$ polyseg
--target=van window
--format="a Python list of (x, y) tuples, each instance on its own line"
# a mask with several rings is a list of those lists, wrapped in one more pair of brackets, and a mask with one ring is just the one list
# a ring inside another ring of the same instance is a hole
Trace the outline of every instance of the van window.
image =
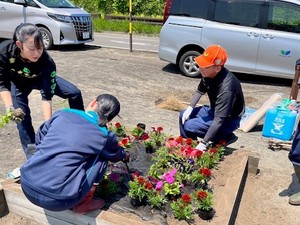
[(243, 2), (235, 1), (227, 1), (217, 0), (216, 3), (215, 9), (214, 18), (213, 20), (218, 22), (237, 25), (244, 26), (254, 27), (258, 27), (259, 25), (259, 16), (261, 5), (262, 4), (257, 2), (251, 1), (241, 1)]
[(288, 3), (280, 2), (270, 2), (269, 12), (268, 13), (268, 17), (267, 28), (270, 29), (284, 31), (289, 32), (300, 33), (300, 7), (297, 5)]
[(38, 7), (38, 5), (32, 0), (27, 0), (27, 5), (30, 6), (34, 7)]
[(37, 0), (41, 3), (46, 6), (50, 8), (73, 8), (77, 7), (73, 5), (73, 4), (66, 0)]
[(193, 17), (207, 19), (207, 14), (208, 10), (209, 0), (174, 0), (171, 11), (170, 10), (170, 15), (183, 16)]

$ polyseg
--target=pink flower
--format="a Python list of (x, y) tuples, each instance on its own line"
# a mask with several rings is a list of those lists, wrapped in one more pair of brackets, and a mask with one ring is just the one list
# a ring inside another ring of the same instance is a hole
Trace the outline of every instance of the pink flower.
[(173, 175), (168, 174), (168, 175), (165, 176), (165, 179), (167, 183), (171, 184), (175, 182), (175, 179)]
[(162, 181), (158, 181), (156, 184), (155, 190), (156, 189), (157, 191), (161, 190), (164, 184), (164, 182)]
[(174, 176), (176, 174), (177, 170), (175, 167), (174, 169), (169, 172), (169, 176), (170, 175)]

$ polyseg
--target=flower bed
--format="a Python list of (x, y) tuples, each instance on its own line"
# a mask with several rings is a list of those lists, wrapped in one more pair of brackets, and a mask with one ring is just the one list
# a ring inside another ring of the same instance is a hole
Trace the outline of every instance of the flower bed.
[[(213, 193), (212, 189), (209, 185), (209, 181), (212, 175), (211, 169), (216, 168), (224, 153), (224, 146), (218, 145), (204, 152), (194, 148), (199, 142), (188, 138), (186, 139), (180, 137), (174, 137), (164, 134), (162, 126), (157, 128), (153, 127), (151, 131), (146, 132), (143, 126), (138, 126), (129, 132), (121, 124), (117, 123), (108, 128), (114, 130), (118, 136), (117, 127), (120, 134), (124, 134), (120, 138), (119, 144), (124, 147), (130, 152), (132, 145), (139, 142), (145, 149), (150, 142), (153, 149), (151, 154), (152, 163), (147, 174), (143, 174), (137, 171), (126, 171), (130, 173), (130, 179), (128, 179), (128, 189), (127, 196), (131, 199), (130, 202), (134, 207), (144, 206), (148, 206), (155, 209), (164, 210), (171, 213), (175, 218), (180, 220), (193, 221), (196, 213), (203, 219), (211, 219), (214, 215)], [(108, 169), (108, 174), (105, 176), (106, 182), (118, 182), (118, 179), (108, 179), (114, 176)]]

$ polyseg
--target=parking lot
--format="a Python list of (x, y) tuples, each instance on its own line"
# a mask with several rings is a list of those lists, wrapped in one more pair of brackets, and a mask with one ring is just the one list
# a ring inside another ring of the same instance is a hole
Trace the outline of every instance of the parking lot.
[[(142, 122), (146, 124), (146, 129), (151, 129), (151, 126), (162, 126), (167, 134), (178, 135), (178, 112), (159, 108), (154, 104), (158, 99), (173, 96), (183, 102), (189, 102), (195, 89), (199, 83), (199, 79), (188, 78), (181, 75), (176, 67), (160, 60), (157, 53), (134, 51), (106, 48), (98, 44), (91, 44), (79, 47), (62, 47), (48, 52), (54, 59), (57, 65), (58, 74), (75, 84), (81, 89), (86, 104), (94, 97), (102, 93), (109, 93), (118, 97), (121, 103), (121, 115), (123, 119), (116, 120), (130, 129), (134, 127), (137, 123)], [(242, 203), (236, 224), (270, 224), (269, 221), (276, 225), (283, 224), (300, 224), (300, 219), (295, 217), (300, 209), (288, 205), (288, 194), (292, 193), (297, 188), (292, 166), (287, 158), (288, 151), (273, 152), (267, 148), (267, 139), (262, 137), (261, 132), (263, 120), (251, 132), (247, 133), (237, 131), (238, 141), (230, 146), (233, 150), (245, 149), (261, 155), (259, 164), (260, 174), (250, 180), (245, 190), (245, 196), (248, 196), (248, 202)], [(258, 109), (273, 93), (282, 93), (284, 97), (289, 97), (291, 81), (269, 78), (256, 77), (239, 73), (238, 77), (241, 81), (247, 106)], [(5, 128), (0, 130), (0, 179), (5, 179), (7, 172), (23, 164), (24, 158), (19, 141), (15, 124), (11, 123)], [(41, 98), (38, 92), (33, 92), (30, 99), (33, 121), (36, 128), (44, 121), (41, 109)], [(67, 106), (67, 102), (55, 97), (53, 104), (55, 110)], [(252, 223), (244, 223), (251, 218), (260, 217), (263, 210), (263, 218)], [(209, 102), (204, 96), (200, 103), (204, 104)], [(4, 113), (1, 101), (1, 109), (0, 113)]]

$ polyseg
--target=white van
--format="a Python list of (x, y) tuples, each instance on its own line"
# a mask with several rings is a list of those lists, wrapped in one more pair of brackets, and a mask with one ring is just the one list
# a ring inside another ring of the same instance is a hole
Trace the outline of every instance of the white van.
[(65, 0), (0, 0), (0, 38), (8, 39), (12, 38), (15, 28), (21, 23), (32, 23), (39, 27), (42, 33), (44, 44), (46, 49), (50, 49), (54, 45), (82, 44), (93, 41), (93, 29), (91, 15), (82, 9)]
[(160, 59), (170, 62), (174, 64), (178, 65), (183, 75), (191, 77), (196, 77), (201, 76), (198, 66), (194, 61), (194, 58), (203, 52), (209, 45), (218, 44), (224, 47), (228, 53), (228, 60), (225, 66), (233, 72), (239, 72), (247, 74), (293, 79), (295, 72), (295, 66), (296, 60), (300, 58), (300, 0), (185, 0), (166, 0), (165, 15), (165, 22), (161, 30), (160, 35), (159, 55)]

